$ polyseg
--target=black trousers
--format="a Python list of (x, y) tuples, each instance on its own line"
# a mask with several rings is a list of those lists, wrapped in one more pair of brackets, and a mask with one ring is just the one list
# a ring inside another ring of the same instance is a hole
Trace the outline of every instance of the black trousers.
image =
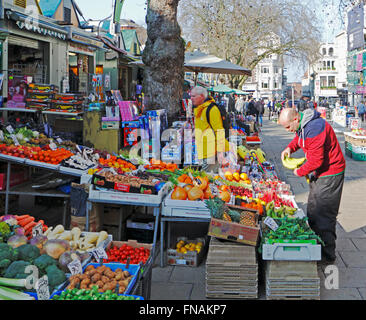
[(339, 209), (343, 187), (344, 179), (344, 173), (339, 175), (315, 179), (314, 178), (310, 180), (310, 189), (307, 208), (307, 215), (309, 219), (309, 225), (317, 235), (318, 234), (325, 244), (322, 248), (322, 256), (327, 259), (332, 260), (336, 258), (335, 252), (336, 244), (336, 227), (337, 217)]

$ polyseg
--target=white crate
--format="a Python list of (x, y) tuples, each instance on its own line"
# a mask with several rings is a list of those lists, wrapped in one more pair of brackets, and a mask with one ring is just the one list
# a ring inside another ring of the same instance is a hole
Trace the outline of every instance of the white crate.
[[(163, 203), (162, 210), (162, 216), (186, 217), (189, 218), (204, 218), (209, 219), (211, 218), (210, 211), (207, 209), (198, 208), (193, 206), (189, 207), (179, 207), (167, 206)], [(194, 202), (192, 201), (186, 201), (189, 202)]]
[(294, 261), (317, 261), (321, 260), (321, 245), (315, 245), (308, 243), (276, 243), (272, 244), (263, 244), (263, 249), (262, 256), (263, 260), (271, 260)]
[(171, 186), (171, 182), (167, 182), (161, 189), (157, 195), (144, 194), (130, 193), (112, 190), (96, 190), (94, 185), (91, 186), (89, 190), (89, 200), (93, 201), (94, 200), (105, 200), (109, 201), (138, 203), (157, 204), (161, 204), (165, 196), (169, 191)]

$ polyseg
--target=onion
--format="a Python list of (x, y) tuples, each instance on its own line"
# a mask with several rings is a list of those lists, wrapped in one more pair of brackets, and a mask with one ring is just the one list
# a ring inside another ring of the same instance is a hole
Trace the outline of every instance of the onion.
[(27, 244), (27, 238), (23, 235), (16, 235), (18, 234), (11, 236), (8, 240), (7, 244), (13, 248), (16, 248), (22, 245)]
[(46, 242), (43, 246), (43, 250), (50, 256), (55, 259), (58, 260), (61, 255), (66, 251), (70, 250), (70, 245), (68, 241), (59, 239), (51, 239)]

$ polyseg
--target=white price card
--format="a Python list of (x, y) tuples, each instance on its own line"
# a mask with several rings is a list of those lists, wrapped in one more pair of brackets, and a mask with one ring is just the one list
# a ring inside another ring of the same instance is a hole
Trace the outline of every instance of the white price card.
[(4, 140), (4, 135), (2, 130), (0, 130), (0, 140), (4, 141), (2, 140)]
[(98, 247), (94, 249), (93, 249), (92, 253), (96, 260), (99, 261), (101, 259), (108, 259), (108, 256), (103, 247)]
[(16, 136), (13, 134), (10, 135), (15, 145), (18, 146), (20, 145), (18, 140)]
[(56, 141), (60, 144), (64, 141), (60, 138), (57, 138)]
[(9, 124), (6, 128), (9, 133), (12, 134), (14, 133), (14, 130), (12, 126), (10, 125)]
[(270, 228), (275, 231), (277, 230), (279, 226), (278, 225), (273, 218), (269, 217), (266, 217), (264, 221), (263, 222)]
[(79, 259), (75, 259), (67, 265), (69, 270), (70, 270), (72, 276), (73, 275), (78, 274), (82, 274), (83, 272), (81, 262)]
[(43, 227), (42, 223), (38, 223), (37, 225), (33, 227), (32, 232), (32, 237), (37, 237), (35, 236), (43, 235)]
[(53, 142), (52, 141), (49, 145), (50, 149), (54, 151), (55, 150), (57, 150), (57, 145)]
[(36, 285), (36, 289), (37, 295), (38, 300), (49, 300), (50, 296), (48, 279), (47, 275), (45, 275), (37, 281)]

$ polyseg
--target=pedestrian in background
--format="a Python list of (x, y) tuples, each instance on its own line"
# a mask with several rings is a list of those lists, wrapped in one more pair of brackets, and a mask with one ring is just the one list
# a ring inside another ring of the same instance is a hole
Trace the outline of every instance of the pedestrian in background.
[(357, 106), (358, 117), (359, 116), (361, 119), (363, 123), (365, 119), (366, 106), (365, 108), (364, 101), (360, 101), (360, 102)]

